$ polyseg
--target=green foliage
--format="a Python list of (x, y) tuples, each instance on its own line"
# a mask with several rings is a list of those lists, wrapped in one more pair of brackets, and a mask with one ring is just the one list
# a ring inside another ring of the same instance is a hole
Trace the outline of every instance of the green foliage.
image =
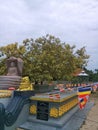
[(94, 72), (91, 70), (89, 70), (85, 69), (86, 73), (88, 73), (89, 77), (89, 81), (94, 82), (98, 82), (98, 69), (95, 69)]
[(5, 75), (6, 73), (6, 66), (4, 66), (5, 64), (5, 59), (0, 59), (0, 75)]
[(76, 51), (77, 59), (78, 57), (77, 63), (79, 66), (79, 68), (85, 68), (83, 67), (87, 66), (88, 61), (87, 58), (88, 60), (90, 56), (86, 54), (86, 50), (85, 47), (83, 47), (79, 49)]
[[(4, 61), (5, 59), (11, 56), (20, 57), (22, 58), (24, 62), (23, 75), (24, 76), (28, 75), (32, 81), (37, 81), (54, 80), (69, 80), (69, 81), (73, 78), (73, 74), (76, 69), (79, 68), (84, 67), (86, 66), (88, 61), (87, 61), (89, 57), (86, 53), (85, 47), (81, 48), (78, 50), (77, 51), (75, 45), (71, 46), (69, 45), (71, 44), (62, 43), (59, 38), (57, 38), (51, 35), (48, 35), (35, 39), (28, 39), (24, 40), (22, 45), (18, 45), (18, 43), (10, 44), (6, 46), (0, 48), (0, 51), (1, 57)], [(0, 69), (4, 70), (3, 71), (1, 74), (5, 72), (5, 68), (4, 68), (2, 69), (2, 66), (3, 61), (1, 61), (0, 64), (1, 68)]]

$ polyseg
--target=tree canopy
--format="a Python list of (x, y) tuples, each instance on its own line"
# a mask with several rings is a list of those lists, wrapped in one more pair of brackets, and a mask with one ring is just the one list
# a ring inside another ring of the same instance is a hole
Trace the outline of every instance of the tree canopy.
[(24, 63), (23, 74), (23, 76), (28, 75), (32, 81), (36, 81), (53, 80), (71, 80), (76, 69), (86, 67), (87, 63), (88, 63), (89, 55), (86, 54), (86, 50), (85, 47), (79, 48), (81, 49), (76, 49), (76, 47), (75, 45), (71, 46), (70, 44), (63, 42), (58, 38), (54, 37), (56, 36), (49, 35), (45, 35), (47, 36), (40, 37), (34, 40), (35, 39), (25, 39), (21, 45), (17, 43), (13, 43), (2, 47), (0, 47), (0, 73), (1, 75), (6, 73), (6, 68), (4, 65), (5, 62), (7, 58), (8, 58), (11, 56), (19, 57), (23, 59)]

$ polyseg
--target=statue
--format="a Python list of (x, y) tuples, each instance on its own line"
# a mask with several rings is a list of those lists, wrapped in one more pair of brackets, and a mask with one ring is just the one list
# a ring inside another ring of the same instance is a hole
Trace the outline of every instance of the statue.
[(34, 90), (33, 87), (33, 85), (31, 84), (28, 76), (24, 77), (23, 77), (20, 84), (19, 89), (16, 90), (22, 91), (33, 90)]
[(11, 62), (10, 67), (9, 66), (7, 76), (18, 76), (18, 74), (17, 67), (16, 67), (14, 62)]
[(9, 57), (11, 58), (7, 59), (6, 65), (7, 63), (7, 76), (22, 76), (22, 73), (23, 63), (22, 59), (14, 57)]
[(7, 59), (6, 63), (7, 69), (7, 74), (2, 76), (0, 76), (0, 89), (10, 89), (11, 88), (18, 89), (19, 86), (22, 78), (22, 72), (23, 64), (23, 60), (19, 58), (13, 57), (9, 57), (11, 58)]

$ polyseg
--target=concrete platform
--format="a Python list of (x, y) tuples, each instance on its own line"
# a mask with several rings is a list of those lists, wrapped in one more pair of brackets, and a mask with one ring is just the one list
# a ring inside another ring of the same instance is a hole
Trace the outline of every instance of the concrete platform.
[(79, 129), (85, 120), (87, 115), (87, 114), (94, 104), (92, 103), (94, 102), (88, 102), (85, 108), (82, 110), (79, 109), (77, 105), (76, 107), (72, 109), (61, 117), (61, 118), (54, 120), (55, 119), (50, 119), (47, 121), (40, 120), (36, 119), (36, 117), (29, 116), (28, 121), (18, 127), (17, 130), (79, 130)]

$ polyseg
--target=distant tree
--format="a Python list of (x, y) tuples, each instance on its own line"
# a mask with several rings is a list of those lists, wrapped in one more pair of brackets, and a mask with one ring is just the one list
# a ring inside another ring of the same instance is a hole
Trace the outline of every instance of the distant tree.
[(92, 82), (98, 82), (98, 69), (93, 70), (95, 71), (89, 70), (85, 68), (85, 72), (89, 75), (89, 81)]
[(92, 81), (94, 82), (98, 82), (98, 69), (95, 69), (93, 75)]
[(95, 73), (97, 73), (98, 75), (98, 69), (95, 69)]

